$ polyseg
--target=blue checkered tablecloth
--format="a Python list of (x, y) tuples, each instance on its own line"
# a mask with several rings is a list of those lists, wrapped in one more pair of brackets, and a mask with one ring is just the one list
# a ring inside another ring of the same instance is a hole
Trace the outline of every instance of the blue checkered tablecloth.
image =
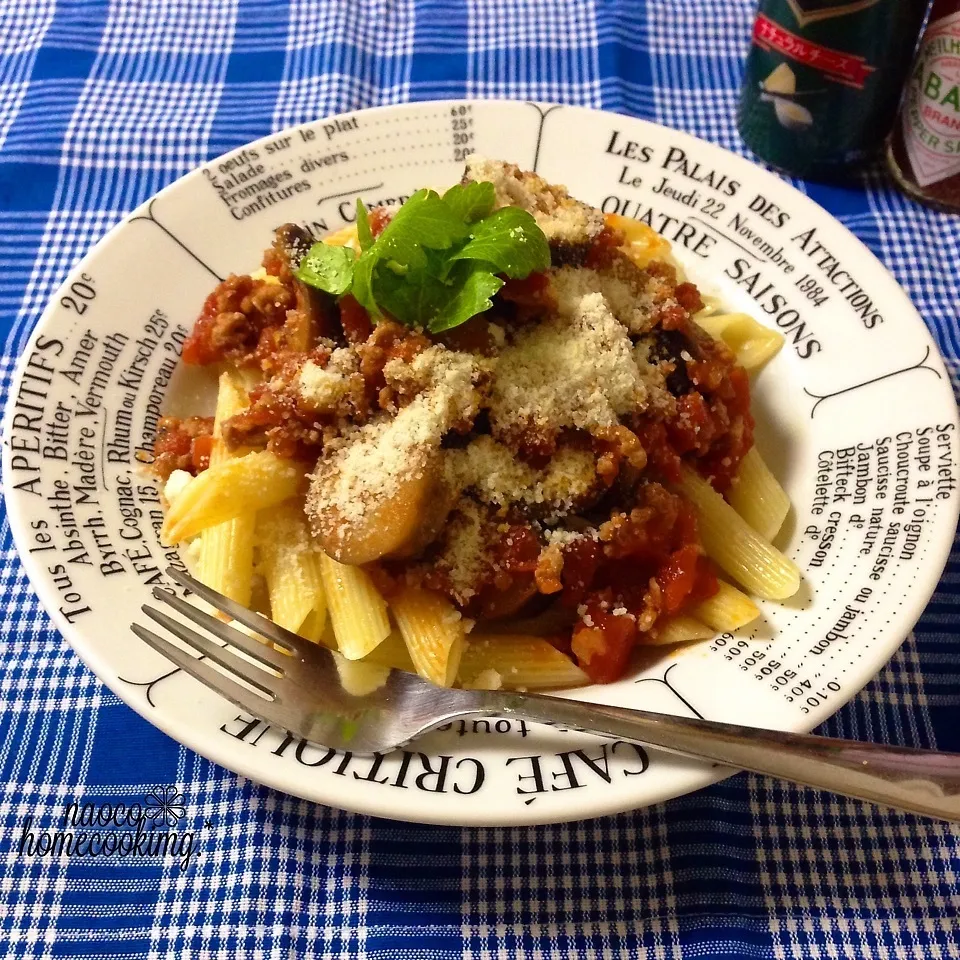
[[(0, 540), (0, 948), (2, 956), (512, 958), (960, 958), (960, 830), (746, 774), (669, 803), (612, 818), (532, 829), (461, 829), (411, 826), (326, 809), (237, 778), (171, 741), (111, 695), (61, 641), (25, 578), (4, 519)], [(148, 196), (211, 157), (280, 128), (344, 110), (411, 100), (464, 96), (527, 98), (604, 107), (668, 124), (741, 152), (733, 118), (754, 0), (115, 0), (0, 0), (0, 330), (3, 334), (2, 387), (41, 309), (69, 268), (115, 223)], [(878, 678), (824, 729), (831, 734), (960, 751), (960, 563), (955, 557), (922, 621)], [(959, 355), (960, 219), (920, 208), (901, 196), (875, 170), (852, 188), (801, 185), (888, 264), (928, 322), (955, 371)], [(141, 797), (161, 813), (174, 802), (179, 791), (204, 850), (185, 871), (164, 860), (56, 858), (23, 852), (24, 828), (62, 822), (64, 805), (79, 799), (102, 805)]]

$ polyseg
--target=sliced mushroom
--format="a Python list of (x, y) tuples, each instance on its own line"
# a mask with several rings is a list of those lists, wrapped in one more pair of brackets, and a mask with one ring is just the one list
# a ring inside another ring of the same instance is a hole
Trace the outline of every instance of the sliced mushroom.
[(414, 555), (434, 539), (445, 521), (454, 498), (444, 482), (438, 451), (423, 463), (422, 467), (405, 475), (390, 496), (373, 498), (359, 519), (346, 518), (328, 496), (336, 478), (321, 465), (312, 480), (312, 494), (308, 501), (313, 531), (325, 553), (342, 563), (357, 565), (387, 557), (398, 558)]
[(277, 228), (275, 232), (274, 250), (288, 266), (291, 270), (295, 270), (315, 241), (311, 235), (305, 228), (293, 223), (286, 223)]

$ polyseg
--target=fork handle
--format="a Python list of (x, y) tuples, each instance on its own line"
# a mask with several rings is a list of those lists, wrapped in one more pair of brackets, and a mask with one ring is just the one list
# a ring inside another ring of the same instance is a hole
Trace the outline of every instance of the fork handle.
[(578, 702), (544, 695), (489, 691), (481, 695), (483, 713), (552, 723), (656, 746), (672, 753), (760, 773), (839, 794), (953, 822), (960, 822), (960, 754), (955, 754), (753, 728), (727, 723), (660, 714), (608, 705)]

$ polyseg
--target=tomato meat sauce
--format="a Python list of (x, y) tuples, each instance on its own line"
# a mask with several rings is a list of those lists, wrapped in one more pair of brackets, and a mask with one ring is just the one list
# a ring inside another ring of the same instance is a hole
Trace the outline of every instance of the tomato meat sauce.
[[(721, 494), (728, 489), (753, 438), (749, 380), (729, 350), (699, 331), (691, 317), (704, 306), (695, 285), (677, 282), (671, 265), (653, 261), (643, 271), (663, 281), (664, 297), (651, 306), (655, 326), (662, 336), (658, 355), (672, 399), (670, 409), (645, 412), (624, 423), (645, 454), (643, 480), (623, 487), (621, 456), (612, 457), (609, 475), (601, 473), (609, 492), (592, 534), (572, 538), (552, 554), (550, 576), (540, 577), (547, 544), (542, 526), (514, 516), (498, 545), (492, 573), (486, 574), (463, 613), (482, 620), (522, 614), (533, 604), (549, 603), (567, 610), (575, 625), (564, 637), (549, 638), (573, 656), (592, 682), (612, 682), (623, 676), (635, 646), (656, 640), (658, 623), (690, 610), (719, 589), (715, 571), (701, 546), (693, 507), (668, 488), (679, 479), (681, 464), (693, 465)], [(208, 297), (183, 350), (183, 362), (199, 366), (225, 362), (264, 371), (270, 376), (252, 390), (250, 407), (225, 425), (224, 436), (229, 445), (263, 445), (281, 456), (307, 459), (321, 455), (329, 423), (301, 403), (291, 386), (308, 359), (324, 367), (333, 345), (357, 348), (363, 385), (346, 416), (357, 424), (382, 410), (395, 410), (402, 399), (384, 388), (383, 366), (393, 357), (407, 362), (435, 341), (454, 349), (493, 356), (497, 348), (490, 329), (495, 322), (502, 329), (537, 321), (557, 307), (549, 273), (534, 273), (522, 280), (506, 280), (491, 310), (434, 339), (388, 320), (375, 324), (365, 309), (349, 294), (331, 302), (324, 339), (293, 350), (288, 330), (304, 299), (290, 268), (276, 246), (264, 256), (267, 278), (229, 277)], [(176, 468), (198, 473), (209, 465), (212, 418), (161, 418), (155, 449), (154, 470), (164, 478)], [(587, 269), (611, 269), (625, 236), (608, 225), (577, 258)], [(556, 439), (529, 436), (518, 451), (530, 466), (542, 469), (556, 451)], [(396, 590), (409, 571), (402, 560), (373, 564), (369, 571), (387, 596)], [(419, 583), (452, 596), (444, 572), (425, 561), (420, 561)], [(369, 215), (372, 235), (380, 235), (390, 217), (378, 208)]]
[(575, 541), (565, 552), (562, 603), (577, 606), (578, 620), (572, 634), (571, 649), (583, 671), (595, 682), (610, 682), (621, 677), (634, 646), (655, 638), (658, 619), (679, 614), (716, 593), (718, 586), (712, 563), (705, 556), (699, 540), (694, 510), (684, 499), (654, 482), (644, 486), (631, 513), (616, 513), (600, 527), (600, 541)]
[(185, 418), (161, 417), (158, 423), (152, 467), (161, 479), (166, 480), (174, 470), (186, 470), (194, 475), (208, 468), (212, 446), (213, 417), (191, 417)]

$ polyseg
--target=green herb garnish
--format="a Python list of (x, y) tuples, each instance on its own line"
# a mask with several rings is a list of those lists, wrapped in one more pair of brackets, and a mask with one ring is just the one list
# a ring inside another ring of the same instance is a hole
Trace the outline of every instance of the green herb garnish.
[(353, 280), (356, 253), (351, 247), (338, 247), (315, 244), (301, 261), (296, 275), (305, 283), (333, 294), (340, 295), (348, 290)]
[(547, 239), (530, 213), (510, 206), (491, 213), (495, 197), (492, 183), (475, 182), (451, 187), (442, 197), (433, 190), (419, 190), (401, 206), (377, 239), (373, 239), (366, 210), (358, 199), (357, 222), (361, 252), (358, 258), (352, 249), (316, 243), (302, 260), (296, 274), (301, 281), (337, 296), (350, 292), (374, 319), (380, 319), (385, 311), (406, 325), (423, 327), (435, 333), (455, 327), (492, 306), (491, 298), (504, 284), (498, 273), (517, 280), (550, 266), (550, 254)]

